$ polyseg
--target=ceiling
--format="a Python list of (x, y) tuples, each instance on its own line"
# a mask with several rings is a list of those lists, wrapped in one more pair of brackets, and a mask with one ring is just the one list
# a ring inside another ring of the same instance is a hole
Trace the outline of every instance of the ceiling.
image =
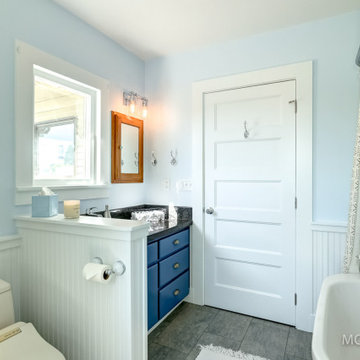
[(53, 0), (109, 37), (143, 59), (148, 59), (158, 56), (162, 56), (185, 51), (229, 40), (236, 39), (277, 29), (360, 9), (360, 0), (175, 0)]

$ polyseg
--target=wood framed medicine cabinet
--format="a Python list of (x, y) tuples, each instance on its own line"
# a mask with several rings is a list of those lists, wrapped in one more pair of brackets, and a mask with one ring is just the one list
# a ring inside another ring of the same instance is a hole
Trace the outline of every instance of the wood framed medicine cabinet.
[(136, 183), (143, 182), (143, 121), (139, 119), (120, 113), (113, 111), (111, 112), (112, 126), (112, 144), (111, 173), (111, 183)]

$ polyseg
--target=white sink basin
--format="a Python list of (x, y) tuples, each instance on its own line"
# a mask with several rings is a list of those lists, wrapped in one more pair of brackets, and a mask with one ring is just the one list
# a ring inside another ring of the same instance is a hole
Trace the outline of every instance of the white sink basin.
[(312, 344), (312, 348), (313, 360), (360, 360), (360, 274), (340, 274), (326, 278), (323, 282), (317, 307)]

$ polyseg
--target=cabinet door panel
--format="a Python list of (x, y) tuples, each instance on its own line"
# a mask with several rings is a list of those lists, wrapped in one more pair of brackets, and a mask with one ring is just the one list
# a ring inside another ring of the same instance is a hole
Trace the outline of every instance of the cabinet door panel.
[(158, 258), (158, 242), (157, 242), (147, 245), (147, 265), (149, 266), (156, 262)]
[(163, 289), (159, 292), (160, 296), (159, 302), (160, 306), (159, 305), (160, 311), (160, 320), (164, 316), (175, 306), (189, 294), (189, 270), (182, 275), (178, 278), (169, 284)]
[(159, 243), (159, 258), (163, 258), (175, 252), (188, 245), (189, 243), (189, 229), (186, 229), (176, 234), (172, 235), (160, 240)]
[(186, 248), (176, 253), (165, 259), (160, 262), (159, 273), (159, 286), (161, 287), (175, 278), (180, 274), (189, 268), (189, 247)]
[(149, 329), (159, 320), (158, 309), (158, 264), (156, 264), (149, 268), (148, 269), (148, 329)]

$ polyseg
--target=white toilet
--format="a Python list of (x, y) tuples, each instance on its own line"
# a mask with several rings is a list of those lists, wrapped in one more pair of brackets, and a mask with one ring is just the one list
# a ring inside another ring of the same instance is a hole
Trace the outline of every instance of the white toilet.
[(65, 360), (64, 356), (55, 348), (44, 340), (38, 333), (31, 323), (18, 322), (14, 324), (14, 313), (13, 302), (10, 284), (0, 279), (0, 360)]

